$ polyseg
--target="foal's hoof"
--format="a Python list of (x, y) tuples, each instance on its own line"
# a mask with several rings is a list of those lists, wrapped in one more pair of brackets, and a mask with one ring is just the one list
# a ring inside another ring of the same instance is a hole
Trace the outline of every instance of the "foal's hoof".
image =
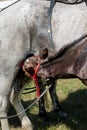
[(45, 122), (45, 121), (49, 122), (49, 119), (46, 113), (39, 113), (39, 117)]
[(59, 117), (62, 118), (67, 118), (68, 116), (69, 115), (62, 110), (61, 109), (58, 113)]
[(58, 110), (54, 110), (55, 114), (56, 112), (60, 118), (67, 118), (68, 116), (67, 112), (66, 114), (62, 109)]

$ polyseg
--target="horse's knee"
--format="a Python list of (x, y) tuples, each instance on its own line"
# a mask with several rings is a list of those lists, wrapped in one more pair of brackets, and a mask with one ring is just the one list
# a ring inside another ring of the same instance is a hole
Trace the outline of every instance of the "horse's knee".
[(3, 109), (4, 104), (1, 96), (0, 97), (0, 114), (3, 112), (1, 112)]
[(28, 117), (26, 116), (24, 116), (22, 120), (22, 129), (25, 130), (33, 130), (32, 124), (31, 123)]
[(9, 99), (8, 101), (8, 97), (4, 96), (6, 97), (0, 96), (0, 114), (4, 113), (6, 111), (7, 112), (8, 105)]
[[(27, 116), (23, 106), (20, 99), (20, 91), (18, 91), (16, 92), (13, 87), (11, 93), (10, 97), (10, 101), (15, 109), (21, 122), (22, 128), (24, 130), (33, 130), (31, 122)], [(19, 114), (20, 113), (22, 114)]]
[(61, 106), (58, 100), (58, 97), (56, 91), (56, 81), (54, 81), (51, 85), (51, 89), (50, 87), (49, 91), (51, 98), (53, 106), (54, 111), (59, 111), (57, 110), (61, 109)]
[(3, 96), (0, 95), (0, 113), (1, 122), (1, 126), (2, 130), (6, 130), (4, 129), (9, 130), (8, 120), (6, 119), (2, 119), (1, 117), (7, 117), (8, 101), (9, 101), (8, 98), (9, 97)]

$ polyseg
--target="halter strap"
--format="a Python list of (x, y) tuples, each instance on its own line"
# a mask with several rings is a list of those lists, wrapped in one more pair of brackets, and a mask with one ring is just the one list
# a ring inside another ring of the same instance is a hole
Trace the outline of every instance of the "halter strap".
[(33, 80), (35, 84), (36, 88), (36, 94), (38, 95), (36, 95), (38, 99), (40, 96), (40, 90), (38, 82), (38, 79), (36, 75), (40, 66), (40, 62), (36, 67), (33, 77), (32, 75), (31, 77)]
[(24, 65), (22, 62), (20, 65), (23, 69), (27, 75), (27, 76), (32, 78), (36, 87), (36, 97), (39, 98), (40, 96), (40, 89), (38, 83), (38, 79), (36, 75), (40, 66), (40, 63), (36, 66), (35, 71), (33, 76), (31, 75), (25, 70)]

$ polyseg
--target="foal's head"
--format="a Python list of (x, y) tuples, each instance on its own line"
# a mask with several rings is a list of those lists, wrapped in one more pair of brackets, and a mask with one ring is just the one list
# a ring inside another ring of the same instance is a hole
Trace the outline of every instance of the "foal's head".
[(35, 71), (36, 68), (38, 64), (42, 64), (45, 60), (46, 62), (46, 59), (48, 55), (48, 49), (45, 49), (41, 55), (39, 56), (35, 56), (35, 55), (26, 59), (24, 62), (23, 70), (24, 70), (26, 75), (29, 77), (30, 75), (30, 77), (34, 75)]

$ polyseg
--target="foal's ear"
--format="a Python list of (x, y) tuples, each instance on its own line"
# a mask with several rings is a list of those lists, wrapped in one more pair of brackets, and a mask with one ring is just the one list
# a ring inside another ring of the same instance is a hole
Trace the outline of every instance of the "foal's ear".
[(45, 48), (40, 56), (40, 59), (44, 59), (43, 60), (47, 58), (48, 56), (48, 49), (46, 47), (46, 50)]

